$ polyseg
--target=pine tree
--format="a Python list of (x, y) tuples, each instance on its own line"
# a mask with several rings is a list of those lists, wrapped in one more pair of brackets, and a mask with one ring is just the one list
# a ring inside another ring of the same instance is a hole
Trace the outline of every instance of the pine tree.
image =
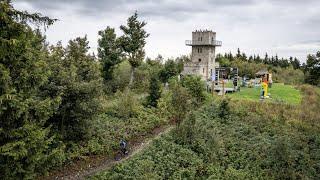
[(268, 64), (269, 62), (269, 58), (267, 53), (266, 52), (264, 60), (264, 64)]
[(239, 60), (241, 57), (241, 53), (239, 48), (238, 47), (236, 56)]
[(101, 31), (98, 32), (98, 33), (100, 37), (98, 40), (98, 56), (100, 61), (102, 65), (102, 69), (104, 80), (107, 81), (113, 79), (113, 72), (115, 67), (122, 61), (121, 56), (122, 52), (120, 46), (119, 41), (116, 36), (114, 28), (110, 28), (109, 25), (105, 30)]
[(257, 63), (258, 62), (261, 62), (261, 57), (260, 59), (259, 53), (256, 58)]
[(306, 78), (306, 82), (315, 85), (320, 86), (320, 51), (319, 51), (314, 55), (308, 55), (306, 63), (306, 70), (308, 73), (307, 77)]
[(52, 164), (52, 161), (59, 162), (54, 153), (59, 151), (59, 145), (50, 148), (53, 144), (54, 138), (50, 133), (50, 127), (46, 127), (47, 119), (54, 114), (56, 108), (59, 103), (59, 99), (45, 95), (41, 89), (47, 85), (48, 79), (50, 72), (46, 59), (47, 52), (45, 45), (45, 39), (40, 32), (40, 30), (33, 30), (29, 24), (39, 25), (49, 26), (56, 20), (36, 14), (32, 14), (20, 11), (14, 9), (10, 1), (0, 1), (0, 150), (0, 179), (33, 179), (37, 173), (42, 173), (48, 170)]
[(252, 62), (253, 60), (252, 54), (251, 56), (250, 54), (248, 61), (248, 62)]
[(145, 54), (144, 47), (146, 43), (146, 39), (149, 35), (144, 29), (144, 28), (147, 23), (143, 21), (141, 23), (138, 19), (138, 15), (136, 11), (132, 16), (128, 18), (127, 22), (127, 26), (121, 25), (120, 28), (123, 31), (124, 35), (120, 37), (120, 42), (124, 52), (125, 52), (129, 62), (131, 65), (131, 73), (129, 85), (130, 86), (132, 85), (134, 78), (134, 74), (135, 70), (142, 62), (144, 58)]
[(63, 48), (60, 44), (51, 47), (49, 57), (49, 61), (52, 73), (50, 77), (49, 85), (44, 89), (52, 96), (57, 96), (61, 98), (61, 102), (56, 113), (49, 120), (55, 130), (59, 132), (65, 141), (74, 141), (74, 142), (86, 140), (88, 134), (90, 129), (90, 123), (93, 117), (100, 113), (101, 107), (102, 83), (101, 72), (98, 64), (94, 57), (87, 53), (89, 48), (87, 38), (83, 38), (79, 38), (69, 41), (67, 48)]
[(245, 53), (242, 53), (241, 57), (242, 61), (247, 61), (247, 57)]
[(300, 61), (295, 57), (293, 61), (291, 63), (294, 69), (299, 69), (300, 67)]

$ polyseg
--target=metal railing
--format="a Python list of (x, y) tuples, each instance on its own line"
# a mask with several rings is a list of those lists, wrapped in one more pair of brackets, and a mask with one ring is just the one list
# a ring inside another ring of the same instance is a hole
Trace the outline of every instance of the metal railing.
[(222, 41), (214, 40), (208, 41), (210, 42), (206, 41), (190, 40), (186, 40), (185, 43), (187, 46), (200, 45), (207, 45), (216, 46), (220, 46), (222, 45)]

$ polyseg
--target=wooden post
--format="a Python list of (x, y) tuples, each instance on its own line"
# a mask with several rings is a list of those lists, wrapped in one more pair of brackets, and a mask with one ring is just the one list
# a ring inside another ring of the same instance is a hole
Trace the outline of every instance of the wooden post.
[(212, 93), (212, 97), (214, 95), (214, 91), (215, 81), (212, 81), (212, 88), (211, 86)]
[(225, 89), (224, 80), (222, 80), (222, 95), (223, 97), (225, 93)]

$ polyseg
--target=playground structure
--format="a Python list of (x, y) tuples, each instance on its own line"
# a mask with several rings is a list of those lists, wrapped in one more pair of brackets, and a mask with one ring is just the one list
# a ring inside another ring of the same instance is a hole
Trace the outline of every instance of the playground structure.
[(238, 84), (238, 68), (224, 67), (216, 67), (215, 70), (214, 76), (212, 76), (212, 82), (211, 89), (212, 93), (214, 92), (218, 92), (218, 95), (223, 95), (227, 93), (232, 93), (240, 90), (240, 88)]

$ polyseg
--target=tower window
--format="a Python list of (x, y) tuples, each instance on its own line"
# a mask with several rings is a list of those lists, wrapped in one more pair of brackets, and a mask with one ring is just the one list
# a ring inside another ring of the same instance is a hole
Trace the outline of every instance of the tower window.
[(202, 48), (199, 48), (197, 49), (198, 53), (202, 53)]
[(198, 59), (199, 62), (201, 62), (201, 59)]
[(202, 41), (202, 37), (200, 37), (200, 41)]
[(205, 68), (203, 68), (203, 73), (205, 73)]

